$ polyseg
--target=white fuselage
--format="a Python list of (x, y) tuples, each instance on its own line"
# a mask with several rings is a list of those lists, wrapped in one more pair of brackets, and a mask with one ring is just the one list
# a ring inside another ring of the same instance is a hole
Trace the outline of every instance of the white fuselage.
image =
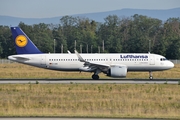
[[(129, 53), (119, 54), (121, 53), (113, 54), (100, 54), (96, 53), (98, 54), (80, 54), (84, 60), (89, 61), (89, 62), (99, 64), (114, 65), (118, 64), (119, 65), (126, 65), (127, 67), (127, 71), (153, 71), (166, 70), (171, 68), (175, 66), (173, 63), (167, 60), (163, 56), (155, 54), (153, 54), (145, 53), (147, 54), (141, 53), (132, 54), (134, 53)], [(80, 62), (76, 54), (26, 54), (22, 55), (13, 55), (8, 57), (8, 59), (21, 63), (39, 67), (48, 69), (64, 71), (86, 71), (82, 69), (84, 66), (84, 62)]]

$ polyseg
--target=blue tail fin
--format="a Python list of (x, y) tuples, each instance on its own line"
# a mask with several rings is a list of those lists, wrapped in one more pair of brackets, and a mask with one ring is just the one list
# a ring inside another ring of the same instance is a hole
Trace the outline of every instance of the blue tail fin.
[(17, 54), (37, 54), (42, 53), (34, 44), (24, 32), (18, 27), (11, 27), (11, 30), (14, 42), (15, 42), (16, 50)]

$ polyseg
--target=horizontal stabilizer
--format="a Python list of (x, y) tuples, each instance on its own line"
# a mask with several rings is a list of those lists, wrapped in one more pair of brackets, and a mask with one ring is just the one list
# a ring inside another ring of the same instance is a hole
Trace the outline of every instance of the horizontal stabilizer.
[(31, 60), (29, 58), (18, 56), (8, 56), (8, 59), (15, 61), (26, 61)]

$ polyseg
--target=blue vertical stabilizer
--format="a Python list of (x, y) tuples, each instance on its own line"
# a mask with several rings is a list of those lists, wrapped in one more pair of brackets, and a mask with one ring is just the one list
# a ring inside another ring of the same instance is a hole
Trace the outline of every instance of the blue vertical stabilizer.
[(21, 29), (22, 28), (16, 27), (11, 27), (11, 30), (14, 42), (15, 42), (16, 50), (17, 54), (38, 54), (42, 53), (34, 44), (29, 38)]

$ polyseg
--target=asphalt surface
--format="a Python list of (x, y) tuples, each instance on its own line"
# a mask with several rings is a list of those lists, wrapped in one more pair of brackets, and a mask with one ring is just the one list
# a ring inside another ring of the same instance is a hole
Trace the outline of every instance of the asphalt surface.
[(104, 84), (108, 83), (113, 84), (113, 83), (120, 84), (180, 84), (180, 79), (155, 79), (151, 80), (147, 79), (102, 79), (98, 80), (86, 79), (0, 79), (0, 84), (20, 84), (33, 83), (52, 84), (58, 84), (56, 83), (63, 84), (70, 84), (74, 83), (85, 84)]

